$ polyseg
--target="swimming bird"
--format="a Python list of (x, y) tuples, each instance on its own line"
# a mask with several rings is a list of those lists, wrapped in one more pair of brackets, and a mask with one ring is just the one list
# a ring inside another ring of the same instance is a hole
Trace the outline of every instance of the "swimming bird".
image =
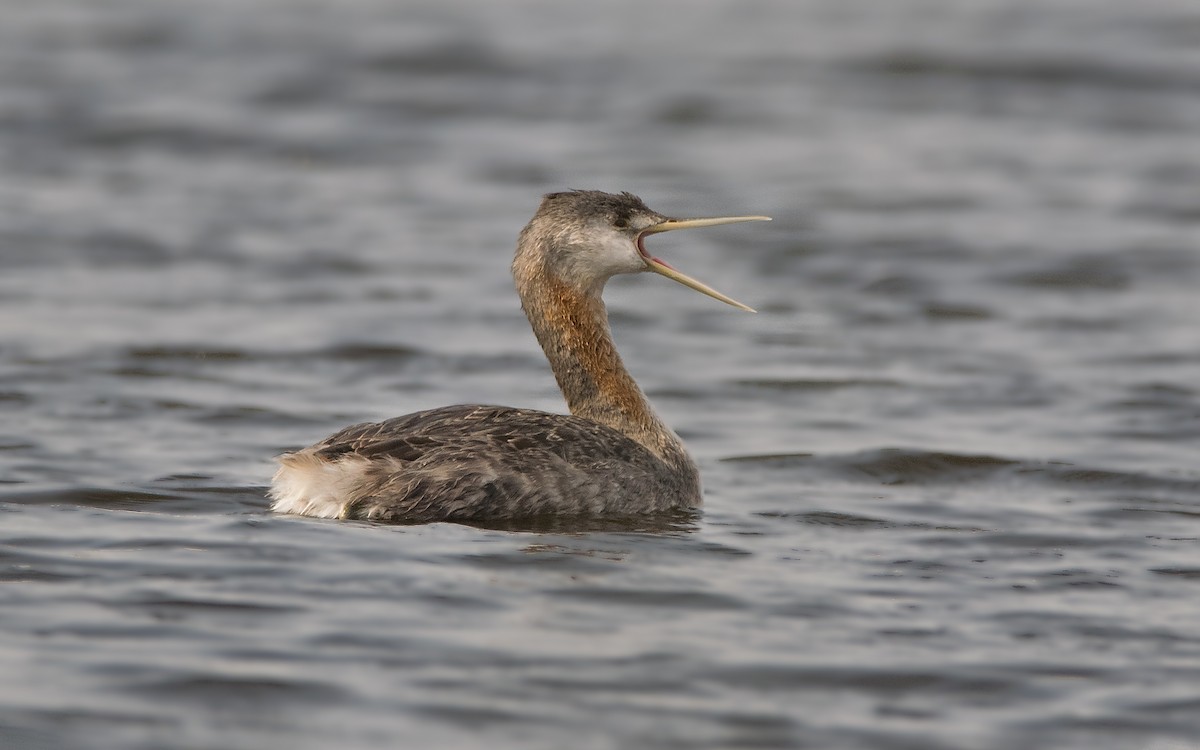
[(766, 219), (763, 215), (674, 220), (649, 209), (635, 194), (576, 190), (548, 194), (520, 236), (511, 268), (521, 304), (565, 398), (570, 415), (491, 405), (458, 405), (422, 411), (388, 420), (351, 426), (310, 447), (281, 456), (270, 492), (274, 511), (321, 517), (415, 524), (439, 521), (482, 523), (546, 516), (622, 516), (696, 507), (702, 502), (698, 469), (678, 436), (661, 420), (626, 369), (614, 345), (601, 292), (613, 275), (652, 271), (740, 309), (753, 311), (647, 253), (643, 241), (654, 233)]

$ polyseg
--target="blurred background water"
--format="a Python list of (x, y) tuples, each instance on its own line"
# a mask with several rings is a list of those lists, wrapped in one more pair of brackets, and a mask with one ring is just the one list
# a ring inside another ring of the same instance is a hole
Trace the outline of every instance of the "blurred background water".
[[(1200, 6), (1190, 0), (1097, 3), (1080, 0), (896, 0), (613, 3), (238, 0), (11, 0), (0, 4), (0, 746), (7, 748), (784, 748), (1200, 748), (1200, 478)], [(655, 253), (761, 311), (746, 316), (656, 277), (614, 280), (607, 295), (617, 340), (635, 376), (697, 455), (706, 484), (706, 509), (693, 520), (536, 533), (451, 526), (391, 527), (271, 516), (264, 494), (275, 456), (348, 424), (450, 403), (492, 402), (562, 411), (561, 399), (518, 306), (507, 271), (516, 235), (544, 192), (572, 187), (633, 191), (667, 215), (767, 213), (776, 221), (656, 239)]]

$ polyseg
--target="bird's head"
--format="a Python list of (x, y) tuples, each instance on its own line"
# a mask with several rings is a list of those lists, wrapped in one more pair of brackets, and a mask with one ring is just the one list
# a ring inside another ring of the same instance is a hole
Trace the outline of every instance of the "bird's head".
[(588, 293), (598, 293), (612, 275), (653, 271), (709, 296), (744, 310), (753, 310), (688, 276), (645, 251), (644, 241), (650, 235), (673, 230), (770, 219), (763, 216), (742, 216), (687, 219), (675, 219), (664, 216), (647, 207), (641, 199), (630, 193), (613, 194), (597, 191), (577, 190), (546, 195), (534, 217), (522, 232), (513, 266), (514, 273), (519, 279), (523, 272), (538, 269)]

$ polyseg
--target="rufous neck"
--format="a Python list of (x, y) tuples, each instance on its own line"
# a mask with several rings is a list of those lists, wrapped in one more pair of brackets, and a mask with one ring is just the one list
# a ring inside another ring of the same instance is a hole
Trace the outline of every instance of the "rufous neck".
[(606, 308), (600, 296), (600, 289), (584, 291), (542, 272), (517, 280), (522, 306), (545, 353), (571, 413), (610, 427), (638, 442), (666, 460), (676, 460), (684, 451), (678, 437), (657, 417), (643, 393), (626, 369), (614, 345), (608, 323)]

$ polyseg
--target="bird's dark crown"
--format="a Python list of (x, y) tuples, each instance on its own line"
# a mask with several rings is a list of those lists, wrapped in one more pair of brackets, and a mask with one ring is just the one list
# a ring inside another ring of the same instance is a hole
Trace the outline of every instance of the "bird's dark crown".
[(556, 192), (545, 195), (538, 213), (571, 214), (581, 219), (601, 218), (618, 225), (628, 225), (636, 215), (657, 215), (637, 196), (628, 192), (616, 194), (593, 190), (571, 190), (562, 192)]

